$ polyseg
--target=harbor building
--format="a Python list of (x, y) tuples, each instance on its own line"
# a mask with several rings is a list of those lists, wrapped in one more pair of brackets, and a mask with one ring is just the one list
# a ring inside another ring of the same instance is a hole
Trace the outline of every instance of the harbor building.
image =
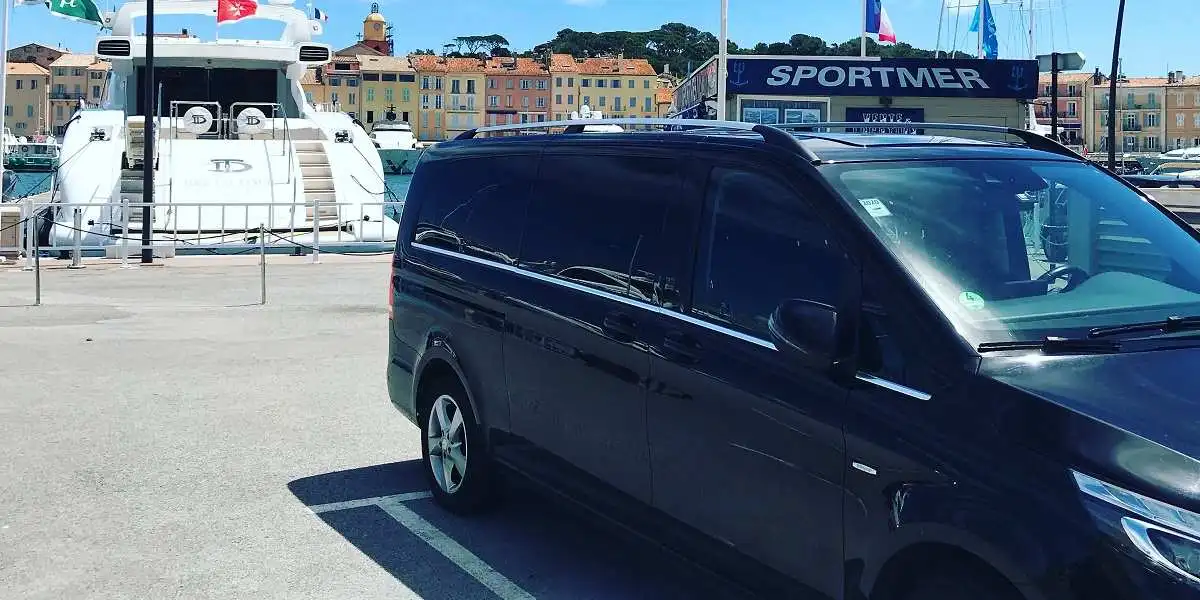
[(546, 65), (531, 58), (498, 57), (489, 59), (486, 64), (487, 87), (485, 113), (487, 125), (543, 122), (547, 120), (551, 104), (552, 95), (550, 73)]
[(387, 120), (390, 114), (397, 120), (411, 123), (417, 116), (416, 85), (416, 73), (406, 57), (359, 55), (358, 60), (361, 71), (362, 84), (361, 95), (361, 120), (369, 130), (374, 123)]
[(87, 100), (91, 81), (88, 69), (98, 62), (95, 56), (90, 54), (75, 54), (67, 53), (52, 62), (49, 69), (51, 77), (49, 98), (50, 108), (50, 128), (53, 135), (61, 137), (65, 131), (66, 123)]
[(445, 115), (444, 91), (447, 72), (446, 58), (435, 55), (418, 54), (409, 56), (410, 64), (416, 72), (418, 93), (418, 122), (413, 125), (419, 140), (437, 141), (445, 139), (444, 119)]
[(580, 95), (579, 66), (574, 57), (568, 54), (551, 54), (549, 64), (549, 71), (551, 78), (552, 105), (551, 110), (552, 120), (559, 121), (568, 119), (572, 112), (577, 112), (580, 107), (579, 99)]
[[(1082, 149), (1083, 143), (1087, 111), (1084, 110), (1084, 98), (1092, 84), (1094, 75), (1087, 73), (1060, 73), (1058, 77), (1058, 91), (1057, 112), (1060, 139), (1069, 146)], [(1050, 73), (1042, 73), (1039, 78), (1039, 95), (1037, 99), (1036, 116), (1039, 125), (1050, 126), (1052, 121), (1052, 78)]]
[(4, 107), (5, 125), (15, 136), (28, 136), (48, 133), (49, 99), (47, 91), (50, 84), (50, 73), (48, 69), (34, 62), (8, 62), (6, 66), (6, 106)]
[(1200, 77), (1187, 77), (1183, 72), (1177, 71), (1169, 79), (1166, 95), (1166, 135), (1168, 150), (1200, 147)]
[[(873, 123), (933, 122), (982, 124), (1023, 128), (1027, 125), (1029, 103), (1038, 97), (1038, 68), (1035, 60), (913, 59), (738, 55), (729, 59), (726, 110), (729, 119), (764, 124), (839, 121)], [(717, 115), (717, 57), (712, 58), (687, 77), (675, 90), (673, 117), (712, 119)], [(924, 133), (901, 126), (874, 126), (863, 131), (898, 133)]]
[[(1166, 118), (1165, 96), (1168, 79), (1157, 77), (1130, 78), (1122, 76), (1117, 81), (1116, 109), (1117, 121), (1116, 131), (1119, 138), (1117, 149), (1121, 152), (1132, 153), (1159, 153), (1164, 151), (1166, 135), (1164, 125)], [(1089, 124), (1085, 132), (1085, 147), (1092, 152), (1108, 152), (1108, 112), (1110, 99), (1108, 83), (1092, 86), (1086, 97)]]
[(445, 108), (446, 114), (444, 118), (446, 137), (450, 139), (467, 130), (482, 126), (483, 122), (484, 95), (486, 84), (486, 69), (483, 61), (477, 58), (451, 57), (445, 59), (447, 66), (447, 84)]
[(657, 73), (646, 59), (610, 58), (589, 58), (578, 61), (580, 106), (588, 105), (591, 109), (603, 112), (605, 116), (614, 118), (629, 117), (651, 118), (655, 116), (657, 111), (655, 96), (658, 88)]

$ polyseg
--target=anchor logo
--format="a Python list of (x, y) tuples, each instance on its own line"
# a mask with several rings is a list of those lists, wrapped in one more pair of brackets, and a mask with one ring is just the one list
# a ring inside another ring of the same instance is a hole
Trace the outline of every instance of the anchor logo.
[(743, 61), (736, 61), (729, 64), (730, 76), (728, 82), (731, 85), (739, 87), (746, 85), (749, 83), (744, 76), (746, 66)]
[(1025, 71), (1024, 67), (1017, 65), (1012, 68), (1011, 73), (1011, 79), (1008, 88), (1016, 92), (1021, 92), (1028, 88), (1028, 84), (1025, 80)]

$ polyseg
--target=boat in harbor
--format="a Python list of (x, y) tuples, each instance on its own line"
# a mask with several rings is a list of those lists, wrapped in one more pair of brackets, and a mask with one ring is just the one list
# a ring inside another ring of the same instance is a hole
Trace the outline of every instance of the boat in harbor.
[[(73, 208), (83, 208), (84, 246), (113, 245), (122, 237), (141, 238), (142, 211), (137, 207), (123, 212), (123, 203), (151, 203), (152, 239), (163, 242), (203, 239), (205, 243), (246, 243), (262, 227), (302, 244), (329, 238), (344, 241), (392, 241), (399, 225), (384, 214), (389, 199), (380, 157), (367, 133), (345, 113), (319, 110), (307, 101), (300, 82), (308, 68), (330, 63), (331, 46), (312, 41), (323, 32), (322, 24), (286, 0), (259, 4), (251, 19), (272, 21), (283, 28), (278, 40), (200, 39), (193, 37), (156, 37), (154, 78), (161, 95), (156, 106), (146, 106), (142, 92), (145, 69), (145, 36), (134, 30), (134, 21), (144, 21), (147, 1), (131, 0), (104, 16), (112, 31), (96, 40), (95, 54), (112, 65), (100, 107), (82, 109), (64, 136), (51, 218), (42, 234), (47, 245), (63, 247), (74, 244)], [(154, 0), (157, 16), (215, 15), (217, 0)], [(154, 190), (143, 190), (142, 179), (146, 130), (154, 137)]]
[(5, 169), (15, 171), (25, 171), (48, 172), (53, 171), (59, 163), (61, 147), (57, 140), (52, 136), (35, 136), (29, 137), (17, 138), (12, 146), (7, 148), (3, 158)]
[(417, 140), (409, 123), (395, 119), (395, 112), (389, 111), (387, 115), (387, 120), (375, 123), (372, 128), (371, 137), (378, 151), (385, 170), (389, 173), (395, 175), (411, 175), (423, 149), (422, 144)]

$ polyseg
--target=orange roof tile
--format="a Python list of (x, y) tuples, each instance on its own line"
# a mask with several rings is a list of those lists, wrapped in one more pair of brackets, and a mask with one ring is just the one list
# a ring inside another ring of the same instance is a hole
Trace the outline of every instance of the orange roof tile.
[(359, 55), (357, 57), (362, 71), (381, 72), (381, 71), (392, 72), (411, 72), (414, 70), (407, 57), (382, 56), (378, 55)]
[(1126, 81), (1118, 81), (1118, 87), (1165, 87), (1168, 83), (1168, 79), (1164, 77), (1144, 77), (1140, 78), (1130, 78)]
[(107, 71), (111, 69), (111, 63), (105, 60), (100, 60), (93, 64), (88, 66), (88, 71)]
[(447, 72), (447, 65), (440, 56), (432, 55), (414, 54), (409, 56), (410, 63), (416, 71), (425, 72)]
[(656, 104), (669, 104), (673, 103), (673, 94), (671, 89), (665, 88), (659, 88), (656, 92)]
[(448, 72), (457, 73), (484, 73), (485, 69), (484, 62), (476, 58), (469, 58), (462, 57), (458, 58), (446, 58)]
[(316, 85), (319, 83), (316, 76), (316, 70), (313, 68), (308, 68), (302, 78), (301, 83), (303, 85)]
[(6, 62), (6, 71), (7, 75), (36, 75), (49, 76), (49, 71), (35, 63), (11, 62)]
[(578, 63), (572, 55), (566, 54), (551, 54), (550, 72), (555, 73), (579, 73)]
[[(1058, 77), (1060, 83), (1075, 83), (1090, 80), (1093, 75), (1088, 73), (1060, 73)], [(1043, 73), (1039, 75), (1039, 82), (1043, 84), (1051, 84), (1052, 78), (1050, 73)]]
[(543, 76), (548, 76), (549, 72), (543, 64), (531, 58), (490, 58), (486, 64), (486, 70), (487, 74), (504, 75)]
[(50, 64), (51, 67), (86, 67), (91, 65), (96, 62), (95, 56), (90, 54), (72, 54), (68, 53), (61, 56)]
[(624, 75), (647, 76), (654, 76), (658, 74), (646, 59), (591, 58), (590, 58), (584, 60), (579, 67), (579, 73), (587, 75)]

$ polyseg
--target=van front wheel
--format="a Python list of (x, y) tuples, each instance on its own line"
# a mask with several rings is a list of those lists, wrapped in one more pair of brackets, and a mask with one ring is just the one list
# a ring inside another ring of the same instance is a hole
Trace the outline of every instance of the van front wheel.
[(481, 433), (481, 428), (467, 400), (465, 391), (457, 381), (441, 380), (430, 384), (422, 403), (421, 419), (422, 451), (425, 470), (434, 500), (446, 509), (459, 514), (473, 513), (487, 508), (493, 501), (491, 463)]

